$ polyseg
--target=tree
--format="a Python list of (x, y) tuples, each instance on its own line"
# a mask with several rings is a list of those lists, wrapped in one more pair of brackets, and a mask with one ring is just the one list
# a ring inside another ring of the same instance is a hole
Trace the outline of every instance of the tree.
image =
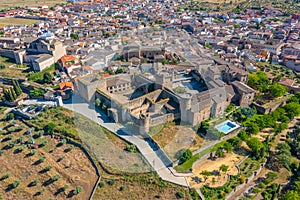
[(229, 142), (225, 142), (223, 146), (224, 150), (228, 153), (233, 151), (233, 147)]
[(22, 89), (21, 89), (18, 81), (14, 80), (12, 81), (14, 89), (18, 97), (20, 94), (22, 94)]
[(202, 121), (200, 124), (200, 126), (198, 130), (198, 132), (206, 134), (208, 130), (210, 125), (209, 124), (207, 121)]
[(288, 117), (291, 119), (292, 119), (296, 116), (300, 114), (300, 105), (298, 103), (292, 102), (293, 103), (288, 103), (284, 108), (286, 112)]
[(52, 122), (49, 123), (49, 124), (44, 127), (45, 132), (49, 133), (47, 134), (52, 134), (53, 133), (55, 128), (55, 124)]
[(287, 91), (287, 87), (283, 86), (278, 83), (274, 82), (269, 88), (269, 91), (272, 97), (274, 98), (283, 96)]
[(52, 166), (46, 166), (44, 169), (44, 171), (50, 171), (52, 168)]
[(184, 198), (184, 193), (182, 192), (176, 192), (176, 197), (180, 199)]
[(257, 138), (255, 137), (251, 137), (251, 138), (246, 141), (248, 142), (246, 142), (248, 146), (252, 151), (255, 155), (259, 155), (258, 154), (264, 146), (262, 142)]
[(101, 102), (99, 98), (96, 98), (95, 102), (95, 106), (98, 107), (100, 107)]
[(78, 40), (79, 39), (78, 34), (72, 33), (71, 32), (70, 37), (76, 40)]
[(17, 96), (13, 88), (11, 86), (10, 91), (11, 97), (11, 101), (15, 101), (17, 97)]
[(253, 134), (257, 134), (260, 130), (259, 126), (255, 123), (253, 122), (249, 124), (247, 128), (248, 133)]
[(53, 178), (50, 178), (54, 181), (56, 181), (60, 179), (60, 175), (58, 174), (55, 175), (51, 177)]
[(65, 191), (70, 187), (66, 184), (66, 186), (65, 184), (62, 190)]
[(45, 72), (43, 76), (44, 79), (44, 83), (49, 83), (47, 84), (51, 83), (52, 79), (53, 79), (53, 75), (49, 72)]
[(82, 192), (82, 190), (83, 190), (81, 186), (76, 186), (74, 192), (72, 192), (76, 195)]
[(222, 164), (219, 169), (221, 171), (225, 173), (228, 171), (229, 166), (228, 166), (224, 164)]
[(289, 191), (283, 195), (282, 200), (293, 200), (300, 199), (300, 196), (298, 192), (296, 191), (291, 190)]
[(259, 90), (261, 92), (266, 92), (270, 83), (270, 82), (267, 76), (264, 72), (257, 72), (259, 73), (255, 73), (249, 74), (248, 81), (248, 85), (253, 88)]
[(254, 108), (246, 107), (242, 107), (241, 110), (241, 114), (245, 115), (248, 119), (249, 118), (255, 115), (256, 114), (256, 110), (252, 109)]
[(216, 156), (221, 157), (225, 156), (224, 155), (223, 148), (221, 148), (221, 147), (217, 149), (216, 152)]
[(12, 188), (16, 188), (20, 185), (20, 181), (18, 180), (14, 181), (12, 184)]
[(232, 138), (227, 141), (235, 148), (239, 148), (242, 144), (242, 140), (238, 137), (236, 137), (236, 136)]
[(204, 47), (205, 45), (205, 48), (210, 49), (211, 47), (209, 43), (205, 43)]
[(33, 186), (35, 186), (40, 182), (38, 178), (34, 179), (34, 181), (32, 183)]
[(10, 120), (14, 119), (14, 113), (10, 112), (12, 113), (7, 114), (5, 118), (6, 121), (10, 121)]
[(38, 88), (36, 88), (30, 91), (30, 96), (33, 97), (41, 97), (46, 93), (45, 90)]
[(162, 64), (164, 65), (169, 64), (169, 61), (164, 59), (163, 61), (162, 59)]
[(10, 177), (12, 175), (9, 173), (7, 173), (3, 175), (0, 179), (0, 180), (4, 180)]
[(188, 160), (192, 157), (192, 153), (191, 150), (187, 149), (188, 150), (185, 150), (183, 154), (180, 156), (179, 160), (182, 164), (183, 163)]
[[(0, 63), (0, 71), (1, 69), (5, 69), (5, 65), (3, 63)], [(1, 32), (0, 32), (1, 33)], [(1, 34), (0, 34), (1, 35)]]
[(133, 153), (137, 152), (137, 149), (135, 145), (131, 144), (132, 145), (128, 144), (125, 149), (127, 151)]
[(286, 143), (284, 142), (280, 142), (276, 147), (276, 149), (278, 152), (276, 156), (277, 159), (280, 165), (283, 166), (289, 170), (290, 170), (290, 166), (292, 165), (292, 159), (291, 150), (290, 146)]

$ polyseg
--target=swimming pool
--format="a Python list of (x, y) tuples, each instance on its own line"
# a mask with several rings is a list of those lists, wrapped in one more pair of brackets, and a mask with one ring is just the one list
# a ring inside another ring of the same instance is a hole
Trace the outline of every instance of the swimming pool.
[(214, 127), (217, 129), (217, 130), (226, 134), (228, 134), (228, 133), (233, 131), (234, 130), (235, 130), (241, 126), (236, 123), (232, 121), (228, 120), (224, 122)]

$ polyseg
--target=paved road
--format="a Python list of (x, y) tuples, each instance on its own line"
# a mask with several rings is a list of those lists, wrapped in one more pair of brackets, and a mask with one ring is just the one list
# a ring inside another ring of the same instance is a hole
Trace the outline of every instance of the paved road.
[(152, 167), (158, 174), (163, 180), (174, 183), (180, 185), (188, 187), (189, 185), (185, 177), (179, 177), (172, 174), (168, 167), (169, 162), (165, 160), (163, 154), (160, 149), (157, 148), (154, 144), (150, 142), (140, 138), (131, 133), (127, 130), (121, 124), (117, 124), (112, 122), (108, 120), (106, 116), (96, 111), (94, 105), (86, 103), (80, 96), (74, 95), (72, 99), (64, 103), (63, 107), (71, 110), (81, 114), (94, 121), (117, 135), (127, 141), (137, 146), (137, 147), (141, 153)]

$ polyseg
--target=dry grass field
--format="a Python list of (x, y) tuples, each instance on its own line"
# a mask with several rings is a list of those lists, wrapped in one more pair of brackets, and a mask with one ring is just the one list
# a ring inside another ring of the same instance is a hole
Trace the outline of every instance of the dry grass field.
[(14, 18), (11, 17), (7, 18), (0, 18), (0, 27), (2, 27), (10, 25), (31, 25), (37, 22), (39, 22), (39, 20), (24, 19), (20, 18)]
[(52, 6), (56, 4), (65, 3), (66, 3), (66, 0), (12, 0), (8, 1), (4, 0), (0, 0), (0, 9), (7, 9), (17, 7), (26, 7), (24, 6), (33, 7), (45, 5)]
[(176, 155), (181, 149), (189, 149), (193, 151), (198, 149), (203, 145), (204, 141), (195, 131), (188, 127), (176, 125), (169, 123), (158, 133), (153, 136), (153, 138), (166, 152), (170, 157), (173, 161), (178, 159)]
[(55, 132), (62, 133), (65, 135), (68, 135), (79, 140), (85, 144), (90, 152), (97, 158), (99, 162), (103, 163), (111, 168), (121, 171), (131, 173), (139, 173), (152, 171), (148, 164), (144, 159), (139, 153), (132, 153), (126, 150), (128, 144), (124, 141), (98, 125), (94, 122), (88, 119), (81, 115), (75, 113), (69, 110), (64, 109), (59, 107), (49, 109), (41, 114), (31, 121), (31, 123), (37, 126), (41, 129), (46, 125), (51, 122), (55, 124)]

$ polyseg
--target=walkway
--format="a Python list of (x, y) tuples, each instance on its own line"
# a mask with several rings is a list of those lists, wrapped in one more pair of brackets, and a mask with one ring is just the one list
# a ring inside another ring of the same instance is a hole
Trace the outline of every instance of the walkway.
[(83, 115), (109, 130), (121, 138), (137, 146), (137, 147), (141, 153), (152, 167), (164, 181), (172, 182), (172, 183), (188, 187), (189, 185), (185, 177), (179, 177), (172, 174), (168, 167), (170, 164), (165, 158), (164, 153), (153, 143), (140, 138), (131, 133), (127, 130), (122, 125), (109, 121), (106, 116), (96, 111), (94, 105), (86, 103), (82, 98), (75, 94), (72, 99), (68, 102), (64, 102), (63, 108), (64, 107), (71, 110)]

